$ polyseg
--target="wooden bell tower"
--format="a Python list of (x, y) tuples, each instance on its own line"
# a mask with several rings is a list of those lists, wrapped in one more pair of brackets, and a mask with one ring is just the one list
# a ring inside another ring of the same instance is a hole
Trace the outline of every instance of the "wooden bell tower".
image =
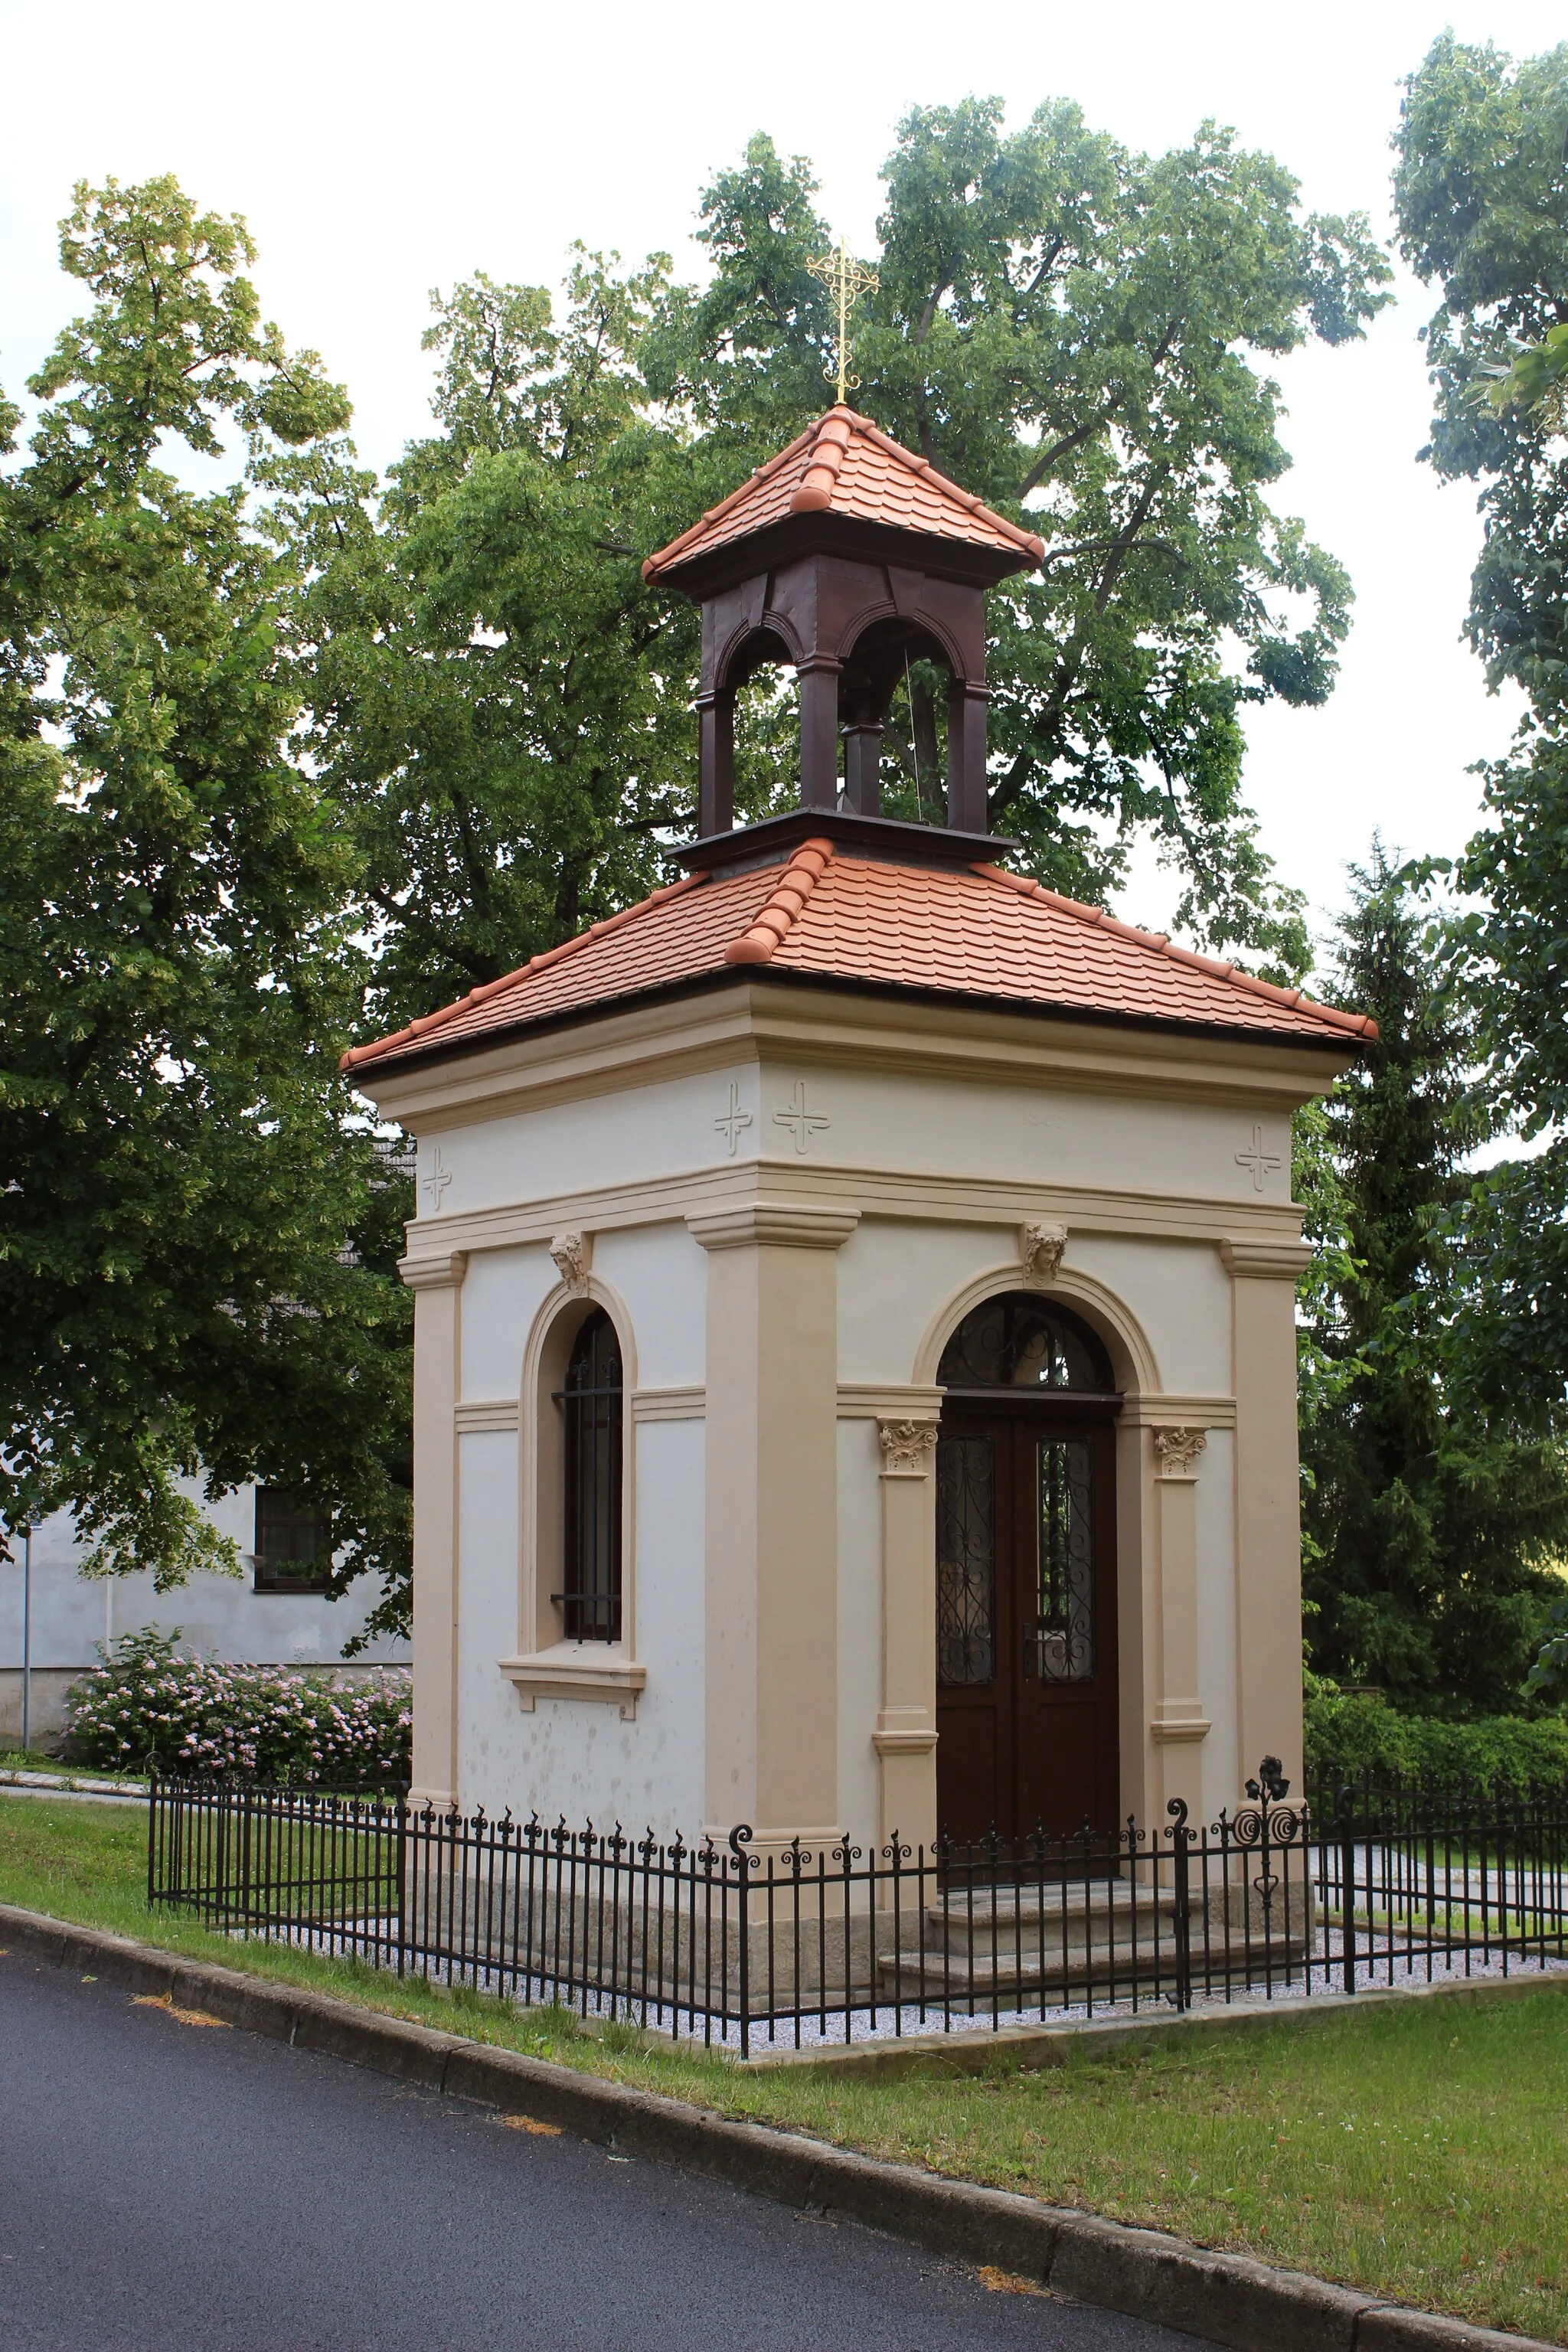
[(987, 839), (984, 591), (1043, 559), (1043, 542), (997, 516), (851, 409), (839, 404), (695, 527), (644, 564), (644, 576), (689, 594), (701, 608), (700, 834), (707, 841), (733, 830), (733, 734), (736, 691), (755, 670), (773, 661), (794, 667), (800, 686), (800, 809), (876, 818), (879, 814), (879, 744), (891, 697), (910, 659), (932, 659), (948, 671), (947, 826), (957, 835)]

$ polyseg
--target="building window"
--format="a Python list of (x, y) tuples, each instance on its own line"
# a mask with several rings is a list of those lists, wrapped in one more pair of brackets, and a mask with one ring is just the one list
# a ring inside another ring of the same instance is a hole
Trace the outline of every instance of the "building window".
[(616, 1328), (603, 1308), (595, 1308), (580, 1327), (572, 1348), (561, 1402), (564, 1416), (564, 1462), (563, 1591), (553, 1596), (562, 1612), (567, 1640), (618, 1642), (622, 1630), (622, 1456), (623, 1370)]
[(327, 1520), (315, 1511), (299, 1507), (287, 1491), (261, 1486), (256, 1491), (254, 1559), (254, 1590), (258, 1592), (323, 1594), (329, 1590), (331, 1570), (330, 1532)]

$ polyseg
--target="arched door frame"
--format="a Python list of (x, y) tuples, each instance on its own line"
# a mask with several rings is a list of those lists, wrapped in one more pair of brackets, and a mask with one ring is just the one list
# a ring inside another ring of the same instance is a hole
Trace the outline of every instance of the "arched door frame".
[(882, 1706), (874, 1740), (881, 1762), (881, 1833), (930, 1842), (936, 1832), (935, 1444), (940, 1409), (935, 1376), (948, 1339), (973, 1308), (1005, 1292), (1033, 1289), (1076, 1310), (1101, 1337), (1125, 1402), (1116, 1428), (1116, 1540), (1121, 1811), (1135, 1811), (1142, 1824), (1162, 1814), (1166, 1792), (1149, 1727), (1160, 1682), (1160, 1553), (1152, 1430), (1163, 1386), (1157, 1358), (1144, 1328), (1123, 1299), (1087, 1269), (1061, 1263), (1048, 1283), (1032, 1283), (1016, 1257), (988, 1268), (951, 1293), (934, 1311), (917, 1347), (910, 1370), (910, 1393), (923, 1392), (920, 1422), (882, 1423), (883, 1638)]

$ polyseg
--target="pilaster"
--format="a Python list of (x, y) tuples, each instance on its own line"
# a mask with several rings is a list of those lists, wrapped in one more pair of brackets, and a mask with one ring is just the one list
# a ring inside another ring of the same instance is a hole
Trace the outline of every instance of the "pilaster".
[(1300, 1563), (1295, 1284), (1312, 1255), (1302, 1242), (1248, 1237), (1223, 1240), (1221, 1255), (1232, 1278), (1233, 1380), (1236, 1400), (1237, 1709), (1238, 1749), (1244, 1770), (1251, 1770), (1265, 1753), (1278, 1754), (1299, 1784), (1301, 1769), (1301, 1677)]
[(1206, 1448), (1206, 1435), (1200, 1427), (1177, 1424), (1153, 1428), (1159, 1556), (1160, 1687), (1149, 1729), (1159, 1758), (1163, 1799), (1183, 1796), (1196, 1813), (1202, 1800), (1196, 1749), (1210, 1729), (1199, 1692), (1196, 1490), (1198, 1461)]
[(690, 1233), (708, 1252), (706, 1507), (706, 1816), (710, 1830), (750, 1822), (759, 1851), (784, 1845), (795, 1834), (814, 1849), (837, 1830), (837, 1252), (858, 1222), (857, 1212), (799, 1204), (752, 1202), (688, 1217)]
[(460, 1356), (461, 1287), (468, 1263), (466, 1252), (402, 1261), (400, 1272), (415, 1294), (414, 1419), (413, 1724), (412, 1802), (443, 1811), (458, 1802), (457, 1677), (459, 1600), (457, 1563), (458, 1493), (455, 1415)]
[(937, 1412), (928, 1404), (893, 1418), (879, 1418), (881, 1525), (882, 1634), (881, 1703), (872, 1740), (879, 1759), (879, 1834), (884, 1847), (895, 1833), (904, 1845), (931, 1844), (936, 1834), (935, 1451), (938, 1434)]

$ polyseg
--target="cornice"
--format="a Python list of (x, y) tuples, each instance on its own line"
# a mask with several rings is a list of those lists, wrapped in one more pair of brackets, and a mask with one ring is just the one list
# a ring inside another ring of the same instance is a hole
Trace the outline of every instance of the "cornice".
[(1234, 1396), (1160, 1393), (1152, 1392), (1126, 1398), (1120, 1418), (1122, 1426), (1150, 1427), (1158, 1430), (1176, 1428), (1208, 1430), (1235, 1428), (1237, 1417), (1237, 1402)]
[(573, 1024), (526, 1032), (439, 1059), (381, 1071), (373, 1062), (353, 1081), (387, 1117), (423, 1135), (608, 1092), (617, 1092), (777, 1053), (797, 1062), (941, 1077), (1180, 1099), (1267, 1110), (1295, 1108), (1325, 1089), (1357, 1057), (1354, 1041), (1281, 1039), (1256, 1032), (1213, 1037), (1167, 1026), (1132, 1027), (1079, 1017), (853, 991), (844, 987), (726, 975), (698, 992), (607, 1009)]
[(632, 1417), (635, 1423), (700, 1420), (706, 1418), (706, 1385), (693, 1385), (637, 1389), (632, 1394)]
[(1312, 1261), (1312, 1245), (1300, 1240), (1255, 1234), (1229, 1234), (1221, 1239), (1220, 1247), (1224, 1263), (1235, 1278), (1260, 1278), (1296, 1281)]
[(468, 1251), (449, 1246), (433, 1249), (418, 1235), (422, 1245), (416, 1249), (416, 1223), (406, 1228), (409, 1235), (409, 1251), (398, 1263), (398, 1271), (405, 1286), (415, 1291), (460, 1286), (466, 1274)]
[(938, 1385), (840, 1382), (837, 1387), (837, 1418), (884, 1421), (935, 1422), (939, 1420), (947, 1391)]
[(499, 1399), (465, 1400), (454, 1406), (453, 1425), (458, 1433), (517, 1433), (520, 1423), (520, 1400), (516, 1397)]
[(700, 1219), (743, 1209), (763, 1195), (779, 1207), (821, 1208), (868, 1219), (1016, 1227), (1030, 1222), (1059, 1222), (1079, 1235), (1103, 1234), (1258, 1249), (1266, 1254), (1298, 1249), (1301, 1210), (1295, 1204), (1097, 1186), (1036, 1184), (1021, 1180), (908, 1172), (790, 1160), (742, 1161), (694, 1169), (521, 1202), (418, 1217), (408, 1224), (405, 1271), (448, 1262), (455, 1254), (547, 1244), (566, 1226), (602, 1232)]
[(687, 1215), (686, 1223), (694, 1238), (708, 1251), (767, 1245), (837, 1250), (859, 1223), (859, 1211), (802, 1202), (755, 1200)]

